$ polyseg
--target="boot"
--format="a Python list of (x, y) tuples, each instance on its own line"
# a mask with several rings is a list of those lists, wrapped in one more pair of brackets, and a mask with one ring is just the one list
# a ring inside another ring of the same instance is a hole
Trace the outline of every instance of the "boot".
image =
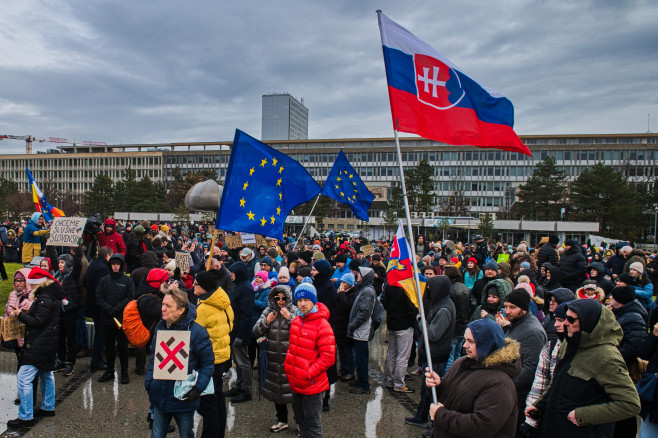
[(114, 370), (107, 370), (98, 378), (98, 382), (103, 383), (114, 379)]

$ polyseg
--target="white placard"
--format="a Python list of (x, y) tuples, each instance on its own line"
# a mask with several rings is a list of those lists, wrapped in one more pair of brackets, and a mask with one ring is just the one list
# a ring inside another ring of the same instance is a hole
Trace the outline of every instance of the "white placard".
[(81, 238), (87, 218), (75, 217), (55, 217), (50, 229), (50, 235), (46, 244), (50, 246), (60, 246), (77, 247)]
[(176, 265), (180, 270), (181, 274), (189, 272), (190, 268), (191, 260), (191, 256), (189, 252), (184, 252), (176, 251), (175, 256), (175, 261)]
[(256, 244), (256, 238), (254, 234), (248, 233), (241, 233), (242, 243), (245, 244)]
[(188, 367), (190, 351), (190, 331), (178, 330), (158, 330), (156, 338), (156, 346), (154, 358), (153, 378), (160, 380), (186, 380), (188, 373)]

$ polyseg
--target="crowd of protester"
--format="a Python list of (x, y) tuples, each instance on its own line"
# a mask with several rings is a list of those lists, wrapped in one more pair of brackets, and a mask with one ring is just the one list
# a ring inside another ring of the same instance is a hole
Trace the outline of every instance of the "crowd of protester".
[[(426, 285), (422, 301), (430, 351), (425, 349), (418, 311), (403, 288), (386, 282), (392, 241), (345, 237), (334, 233), (312, 236), (285, 235), (281, 240), (267, 238), (262, 244), (229, 248), (224, 233), (214, 235), (207, 224), (103, 221), (102, 229), (77, 248), (45, 246), (49, 226), (37, 212), (26, 223), (0, 227), (5, 262), (22, 262), (25, 267), (14, 274), (14, 288), (6, 305), (5, 317), (16, 316), (26, 327), (25, 337), (7, 345), (18, 357), (18, 418), (7, 423), (10, 428), (30, 427), (38, 416), (55, 416), (54, 372), (67, 377), (76, 373), (76, 358), (90, 356), (91, 372), (102, 371), (97, 381), (129, 383), (131, 374), (143, 377), (150, 401), (148, 420), (155, 438), (174, 430), (173, 417), (181, 436), (191, 436), (194, 411), (202, 415), (202, 437), (225, 436), (227, 397), (234, 405), (252, 400), (255, 369), (260, 393), (273, 403), (271, 433), (289, 429), (289, 404), (301, 437), (322, 436), (322, 412), (332, 410), (330, 386), (338, 383), (356, 397), (370, 393), (369, 348), (384, 312), (387, 330), (386, 387), (397, 393), (421, 392), (416, 413), (404, 422), (424, 429), (424, 436), (525, 436), (636, 436), (639, 414), (642, 436), (658, 435), (658, 403), (639, 397), (636, 383), (658, 371), (658, 318), (654, 294), (658, 281), (656, 254), (623, 241), (600, 247), (570, 239), (562, 242), (555, 234), (546, 235), (536, 245), (493, 243), (476, 234), (472, 242), (438, 241), (420, 236), (413, 242), (418, 272)], [(176, 394), (174, 382), (154, 378), (154, 345), (158, 330), (185, 330), (192, 334), (188, 370), (196, 372), (196, 382), (183, 394)], [(127, 338), (129, 315), (136, 314), (147, 335), (143, 346)], [(233, 388), (222, 390), (223, 380), (233, 366), (238, 377)], [(189, 253), (189, 269), (182, 270), (176, 263), (176, 252)], [(35, 412), (33, 404), (39, 380), (43, 402)], [(87, 319), (94, 321), (93, 340), (88, 340)], [(420, 374), (418, 389), (408, 386)], [(130, 365), (130, 349), (135, 353), (134, 369)], [(439, 397), (434, 404), (430, 387)]]

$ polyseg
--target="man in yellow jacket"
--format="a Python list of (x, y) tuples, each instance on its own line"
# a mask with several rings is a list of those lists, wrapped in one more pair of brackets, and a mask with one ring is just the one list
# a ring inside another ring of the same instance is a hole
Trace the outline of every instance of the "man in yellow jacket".
[(203, 428), (202, 437), (224, 437), (226, 425), (226, 410), (225, 399), (222, 389), (222, 374), (229, 369), (230, 361), (230, 335), (233, 325), (234, 314), (230, 303), (230, 299), (224, 289), (218, 286), (218, 278), (213, 271), (201, 271), (196, 277), (193, 287), (194, 295), (199, 298), (196, 322), (207, 329), (212, 344), (215, 357), (215, 364), (213, 378), (215, 394), (201, 397), (201, 402), (198, 412), (203, 418)]

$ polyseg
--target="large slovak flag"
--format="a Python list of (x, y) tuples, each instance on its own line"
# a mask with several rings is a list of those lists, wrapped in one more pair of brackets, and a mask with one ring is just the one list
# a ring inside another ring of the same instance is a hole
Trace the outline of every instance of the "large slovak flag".
[(378, 11), (379, 22), (394, 130), (417, 134), (426, 138), (454, 145), (470, 145), (487, 148), (495, 148), (532, 155), (514, 131), (514, 109), (512, 103), (501, 94), (473, 80), (432, 47)]
[[(414, 277), (414, 273), (411, 258), (411, 250), (405, 236), (402, 222), (400, 219), (399, 224), (393, 243), (387, 270), (387, 280), (389, 285), (402, 287), (413, 304), (419, 309), (418, 296)], [(421, 297), (424, 292), (426, 283), (424, 277), (420, 276)]]

